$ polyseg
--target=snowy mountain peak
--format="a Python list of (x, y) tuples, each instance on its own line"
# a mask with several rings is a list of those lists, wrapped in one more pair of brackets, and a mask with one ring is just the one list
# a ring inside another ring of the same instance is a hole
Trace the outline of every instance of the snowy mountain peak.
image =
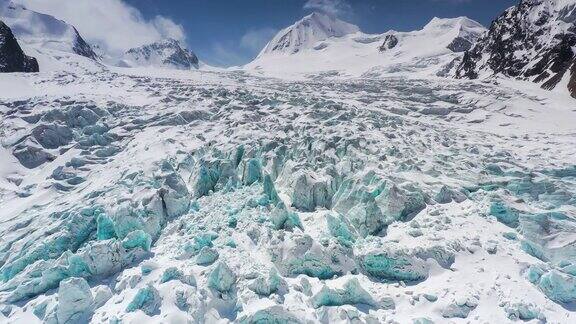
[(91, 47), (81, 36), (75, 27), (50, 15), (45, 14), (30, 10), (23, 6), (14, 3), (10, 1), (0, 1), (0, 15), (5, 23), (9, 26), (19, 41), (26, 45), (41, 49), (47, 49), (77, 54), (83, 56), (93, 59), (98, 58)]
[(325, 40), (332, 37), (341, 37), (346, 35), (355, 33), (360, 31), (358, 26), (348, 23), (331, 16), (321, 13), (315, 12), (303, 18), (292, 25), (280, 31), (262, 51), (259, 56), (270, 53), (294, 54), (303, 49), (312, 48), (317, 42)]
[(174, 39), (169, 38), (128, 50), (124, 57), (124, 64), (132, 67), (141, 66), (163, 67), (181, 69), (185, 70), (190, 69), (197, 69), (199, 66), (199, 61), (195, 53), (183, 47), (180, 42)]
[(423, 29), (426, 30), (441, 28), (442, 29), (458, 29), (462, 30), (473, 29), (485, 29), (485, 27), (479, 23), (467, 17), (462, 16), (455, 18), (440, 18), (436, 17), (432, 18), (430, 22), (426, 25), (425, 25)]

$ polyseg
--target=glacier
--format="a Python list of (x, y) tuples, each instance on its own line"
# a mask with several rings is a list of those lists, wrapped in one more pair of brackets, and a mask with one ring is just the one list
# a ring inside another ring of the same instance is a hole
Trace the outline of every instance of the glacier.
[[(516, 321), (567, 323), (575, 322), (576, 230), (575, 114), (562, 95), (541, 91), (525, 84), (454, 80), (409, 73), (381, 76), (308, 75), (305, 79), (274, 78), (244, 70), (185, 71), (90, 67), (90, 73), (54, 72), (0, 77), (0, 84), (26, 82), (35, 85), (37, 91), (0, 94), (0, 137), (0, 322), (29, 323), (107, 322), (228, 323), (416, 323), (475, 322), (506, 323)], [(356, 42), (354, 29), (340, 40)], [(86, 62), (78, 59), (78, 69)]]

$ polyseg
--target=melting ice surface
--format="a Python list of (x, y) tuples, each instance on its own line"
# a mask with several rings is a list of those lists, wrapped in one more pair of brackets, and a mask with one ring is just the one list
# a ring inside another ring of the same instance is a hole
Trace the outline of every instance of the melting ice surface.
[(576, 323), (576, 209), (575, 112), (560, 98), (546, 92), (518, 90), (514, 84), (495, 85), (471, 82), (403, 77), (343, 80), (325, 75), (298, 81), (282, 81), (229, 72), (129, 74), (104, 70), (80, 76), (70, 73), (12, 77), (15, 83), (31, 83), (38, 91), (3, 94), (0, 100), (2, 146), (0, 156), (0, 321), (16, 323), (150, 322), (329, 323), (410, 323), (546, 321), (557, 323)]

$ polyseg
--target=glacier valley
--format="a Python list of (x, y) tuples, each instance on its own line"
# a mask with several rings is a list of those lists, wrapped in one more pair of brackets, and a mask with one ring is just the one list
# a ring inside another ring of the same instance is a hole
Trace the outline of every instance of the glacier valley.
[(485, 82), (403, 76), (344, 79), (328, 75), (293, 81), (255, 76), (239, 71), (178, 71), (98, 67), (87, 73), (66, 72), (10, 75), (1, 79), (3, 91), (0, 102), (2, 142), (0, 169), (0, 321), (24, 323), (102, 323), (162, 322), (253, 323), (413, 323), (475, 322), (502, 323), (515, 320), (566, 323), (576, 321), (576, 202), (575, 133), (576, 113), (568, 98), (516, 81)]

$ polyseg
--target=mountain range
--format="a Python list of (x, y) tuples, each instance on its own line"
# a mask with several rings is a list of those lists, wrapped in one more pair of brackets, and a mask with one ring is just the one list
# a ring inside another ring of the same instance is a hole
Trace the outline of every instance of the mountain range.
[[(576, 45), (576, 4), (570, 0), (522, 0), (518, 5), (508, 9), (493, 21), (489, 29), (466, 17), (446, 19), (434, 18), (420, 30), (408, 32), (388, 31), (382, 34), (367, 34), (362, 32), (359, 27), (327, 14), (313, 13), (283, 29), (266, 45), (255, 59), (239, 69), (252, 73), (282, 77), (307, 77), (320, 75), (361, 76), (381, 76), (408, 72), (426, 75), (471, 79), (488, 79), (509, 78), (535, 82), (545, 89), (566, 89), (576, 98), (576, 57), (574, 49)], [(46, 53), (52, 51), (77, 54), (98, 62), (124, 67), (157, 67), (187, 70), (200, 68), (198, 57), (179, 42), (172, 39), (162, 39), (152, 43), (129, 49), (121, 57), (112, 57), (87, 43), (75, 27), (51, 16), (36, 12), (10, 2), (5, 2), (0, 7), (1, 18), (12, 31), (27, 54), (38, 58), (40, 68), (53, 65), (49, 60), (58, 55)]]

